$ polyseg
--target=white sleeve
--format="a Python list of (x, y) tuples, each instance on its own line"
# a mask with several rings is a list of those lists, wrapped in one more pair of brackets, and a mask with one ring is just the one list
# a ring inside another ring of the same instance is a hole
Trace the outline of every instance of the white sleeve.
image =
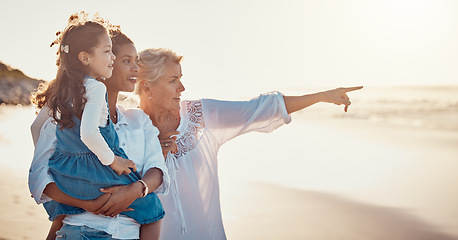
[(264, 132), (270, 132), (283, 125), (291, 122), (291, 118), (287, 112), (282, 94), (278, 92), (270, 92), (272, 93), (262, 94), (255, 98), (249, 101), (223, 101), (207, 99), (202, 99), (203, 115), (205, 127), (212, 132), (220, 144), (222, 144), (235, 137), (251, 131)]
[(150, 168), (157, 168), (161, 170), (163, 174), (163, 181), (161, 185), (154, 191), (157, 194), (164, 194), (164, 195), (168, 193), (170, 183), (170, 179), (169, 175), (162, 152), (162, 148), (158, 139), (159, 131), (152, 123), (149, 117), (145, 114), (143, 114), (144, 123), (145, 141), (145, 151), (144, 149), (145, 154), (144, 159), (145, 163), (143, 172), (143, 176)]
[(114, 160), (114, 154), (110, 148), (101, 134), (99, 128), (100, 121), (104, 104), (107, 104), (105, 100), (106, 89), (105, 85), (99, 82), (95, 82), (95, 84), (91, 84), (86, 87), (86, 95), (87, 101), (84, 108), (81, 120), (81, 127), (80, 129), (81, 139), (86, 146), (98, 157), (102, 164), (106, 165), (110, 165)]
[(43, 126), (43, 125), (50, 116), (50, 110), (48, 106), (46, 104), (40, 111), (31, 126), (31, 132), (34, 145), (35, 147), (40, 136), (40, 132)]
[(33, 197), (37, 203), (42, 203), (52, 200), (47, 196), (43, 192), (46, 186), (50, 183), (55, 182), (50, 174), (48, 165), (49, 159), (55, 151), (55, 147), (57, 142), (56, 133), (56, 125), (53, 123), (51, 118), (48, 118), (43, 125), (35, 149), (33, 158), (29, 172), (29, 176), (28, 181), (29, 189)]

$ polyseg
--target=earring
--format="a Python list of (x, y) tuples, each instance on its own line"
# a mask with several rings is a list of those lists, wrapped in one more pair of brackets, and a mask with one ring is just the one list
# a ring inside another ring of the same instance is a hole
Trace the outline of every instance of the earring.
[(151, 96), (147, 97), (150, 99), (151, 99)]

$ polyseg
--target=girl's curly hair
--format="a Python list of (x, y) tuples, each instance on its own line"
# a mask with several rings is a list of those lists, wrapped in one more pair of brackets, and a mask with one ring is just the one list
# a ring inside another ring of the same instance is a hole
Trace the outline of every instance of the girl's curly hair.
[(92, 20), (88, 20), (88, 15), (83, 11), (78, 13), (72, 14), (69, 18), (67, 27), (62, 31), (56, 33), (57, 39), (52, 42), (50, 46), (58, 45), (57, 58), (56, 64), (58, 68), (56, 78), (48, 83), (43, 84), (31, 95), (31, 101), (39, 110), (46, 105), (52, 110), (52, 116), (62, 128), (69, 128), (73, 127), (75, 123), (73, 117), (81, 118), (84, 107), (87, 100), (85, 96), (84, 78), (88, 72), (88, 68), (82, 64), (78, 57), (80, 52), (86, 52), (91, 53), (99, 43), (101, 35), (110, 33), (114, 29), (119, 29), (119, 26), (113, 25), (96, 15)]

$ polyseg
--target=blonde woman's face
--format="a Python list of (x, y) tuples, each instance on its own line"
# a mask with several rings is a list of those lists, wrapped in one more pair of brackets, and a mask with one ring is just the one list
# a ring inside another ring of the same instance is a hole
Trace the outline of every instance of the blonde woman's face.
[(185, 89), (181, 81), (182, 74), (181, 69), (181, 65), (175, 63), (169, 62), (165, 65), (163, 70), (164, 74), (154, 82), (150, 83), (150, 98), (149, 100), (152, 107), (156, 109), (162, 109), (168, 111), (176, 111), (180, 109), (181, 94)]

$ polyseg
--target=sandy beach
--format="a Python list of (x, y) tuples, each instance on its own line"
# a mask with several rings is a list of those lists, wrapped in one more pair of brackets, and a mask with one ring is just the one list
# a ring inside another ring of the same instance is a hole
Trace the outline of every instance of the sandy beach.
[[(253, 133), (236, 138), (222, 147), (219, 157), (219, 165), (223, 219), (228, 239), (380, 239), (390, 239), (441, 240), (458, 239), (458, 177), (455, 172), (458, 167), (458, 132), (433, 129), (426, 129), (347, 119), (318, 119), (300, 120), (311, 114), (308, 109), (304, 114), (293, 118), (293, 122), (270, 134)], [(50, 223), (42, 207), (35, 204), (28, 191), (27, 182), (28, 167), (31, 160), (33, 146), (28, 128), (34, 116), (29, 108), (3, 107), (0, 112), (0, 149), (4, 154), (0, 162), (2, 201), (0, 209), (0, 239), (45, 239)]]
[[(456, 169), (458, 169), (458, 133), (427, 129), (408, 128), (383, 124), (343, 120), (322, 120), (291, 124), (268, 135), (242, 136), (243, 140), (230, 143), (221, 152), (220, 162), (222, 202), (225, 225), (229, 239), (435, 239), (458, 239), (458, 197)], [(245, 156), (255, 157), (243, 150), (247, 145), (253, 153), (260, 154), (255, 163), (247, 162)], [(323, 137), (320, 139), (292, 141), (290, 139), (298, 139), (298, 135), (308, 136), (313, 135)], [(282, 152), (276, 145), (295, 149), (299, 152)], [(253, 146), (248, 143), (261, 139), (266, 146)], [(290, 158), (303, 159), (302, 163), (291, 164)], [(238, 174), (226, 173), (223, 169), (232, 167)], [(241, 169), (236, 168), (242, 164), (248, 167)], [(271, 159), (282, 159), (278, 163)]]

